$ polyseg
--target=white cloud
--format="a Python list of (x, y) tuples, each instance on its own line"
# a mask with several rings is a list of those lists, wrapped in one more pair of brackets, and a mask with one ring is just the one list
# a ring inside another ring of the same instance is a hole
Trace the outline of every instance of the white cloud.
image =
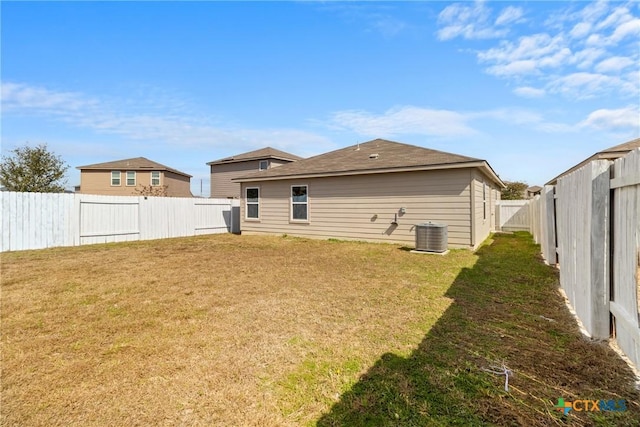
[(570, 32), (569, 34), (574, 38), (582, 38), (586, 36), (590, 32), (592, 27), (590, 23), (585, 22), (581, 22), (577, 24), (576, 24)]
[(461, 37), (467, 39), (486, 39), (506, 36), (509, 31), (504, 25), (521, 19), (523, 13), (520, 8), (510, 7), (505, 9), (495, 22), (501, 21), (501, 25), (495, 25), (490, 21), (491, 9), (487, 8), (483, 1), (477, 1), (471, 6), (460, 3), (456, 3), (448, 6), (442, 10), (438, 17), (438, 24), (442, 27), (437, 31), (437, 35), (440, 40), (449, 40), (457, 37)]
[[(520, 96), (535, 96), (539, 94), (522, 88), (538, 88), (548, 95), (557, 94), (576, 99), (613, 96), (626, 99), (640, 95), (640, 81), (637, 74), (628, 72), (632, 68), (640, 71), (640, 54), (637, 41), (640, 34), (640, 18), (633, 15), (636, 10), (629, 7), (629, 3), (623, 4), (598, 1), (585, 4), (575, 3), (551, 13), (551, 17), (539, 28), (535, 28), (531, 34), (522, 34), (518, 37), (505, 37), (476, 52), (477, 59), (487, 73), (505, 79), (516, 81), (518, 89), (513, 92)], [(478, 23), (486, 24), (489, 9), (482, 3), (477, 3), (473, 6), (453, 5), (445, 7), (439, 18), (441, 40), (461, 36), (472, 39), (462, 30), (456, 32), (451, 23), (464, 24), (475, 30), (482, 27)], [(511, 18), (518, 20), (518, 12), (506, 7), (495, 22), (510, 22)], [(494, 30), (502, 28), (498, 26), (488, 26)]]
[(546, 94), (546, 90), (527, 86), (522, 86), (524, 87), (519, 87), (513, 90), (516, 95), (528, 98), (538, 98), (542, 97)]
[(534, 34), (536, 35), (522, 37), (515, 43), (508, 41), (502, 41), (498, 47), (489, 49), (478, 53), (478, 59), (482, 62), (490, 62), (495, 64), (487, 68), (488, 73), (501, 76), (538, 73), (543, 68), (555, 68), (566, 62), (572, 53), (566, 46), (561, 35), (553, 37), (547, 34)]
[(74, 111), (88, 108), (96, 105), (96, 101), (85, 97), (78, 93), (70, 92), (62, 92), (52, 91), (44, 88), (31, 86), (17, 83), (3, 82), (1, 88), (2, 107), (4, 112), (9, 112), (22, 109), (28, 109), (41, 111), (44, 110), (54, 111), (60, 109), (70, 111)]
[(617, 72), (621, 70), (637, 63), (630, 58), (626, 57), (615, 56), (606, 59), (597, 64), (594, 69), (597, 73)]
[(340, 111), (332, 114), (329, 124), (340, 129), (351, 131), (363, 135), (374, 137), (390, 137), (403, 134), (417, 134), (435, 136), (461, 136), (474, 134), (475, 130), (468, 126), (465, 116), (455, 111), (428, 109), (410, 106), (404, 106), (391, 109), (381, 114), (374, 114), (364, 111), (356, 110)]
[(629, 106), (629, 107), (618, 109), (601, 109), (591, 112), (586, 119), (579, 123), (579, 127), (588, 127), (590, 128), (610, 130), (622, 128), (631, 128), (637, 130), (640, 126), (640, 109), (636, 106)]
[(628, 37), (640, 35), (640, 19), (636, 19), (624, 22), (615, 29), (613, 33), (608, 39), (608, 43), (617, 43)]
[(547, 85), (547, 90), (552, 93), (564, 94), (573, 98), (582, 99), (592, 98), (598, 95), (607, 95), (614, 91), (625, 91), (628, 93), (637, 92), (637, 86), (621, 77), (617, 76), (612, 76), (600, 73), (577, 72), (556, 78)]
[(596, 60), (603, 56), (607, 53), (605, 49), (599, 48), (585, 48), (574, 53), (573, 57), (573, 61), (578, 69), (587, 69), (593, 66)]
[(154, 94), (154, 98), (143, 99), (136, 97), (135, 104), (129, 100), (98, 100), (77, 92), (56, 91), (45, 88), (19, 83), (3, 83), (1, 88), (3, 114), (16, 115), (35, 115), (63, 122), (75, 127), (87, 129), (104, 134), (119, 135), (132, 140), (152, 141), (160, 144), (164, 143), (182, 147), (205, 147), (235, 145), (255, 148), (269, 145), (283, 149), (293, 146), (334, 147), (328, 138), (296, 129), (254, 129), (228, 125), (221, 125), (210, 119), (184, 111), (184, 103), (177, 99), (168, 99), (161, 94)]
[(503, 10), (495, 21), (495, 25), (504, 25), (515, 22), (520, 22), (524, 14), (522, 8), (511, 6), (509, 6)]

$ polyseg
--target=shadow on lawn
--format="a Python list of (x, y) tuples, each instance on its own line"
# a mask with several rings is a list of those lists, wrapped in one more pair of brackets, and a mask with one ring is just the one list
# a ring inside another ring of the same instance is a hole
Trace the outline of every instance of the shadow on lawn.
[[(575, 411), (567, 417), (583, 425), (634, 425), (640, 414), (638, 403), (640, 395), (632, 386), (632, 372), (606, 345), (589, 342), (583, 339), (557, 291), (557, 280), (554, 270), (540, 262), (537, 248), (527, 233), (509, 236), (496, 236), (493, 242), (477, 251), (478, 259), (473, 268), (461, 271), (445, 295), (455, 300), (424, 338), (416, 350), (407, 358), (388, 353), (382, 356), (332, 408), (318, 420), (318, 426), (453, 425), (556, 425), (563, 422), (562, 415), (553, 408), (559, 397), (569, 400), (584, 399), (627, 399), (628, 411), (619, 413), (579, 413)], [(516, 374), (510, 378), (510, 393), (504, 392), (504, 377), (491, 374), (482, 369), (502, 362)]]

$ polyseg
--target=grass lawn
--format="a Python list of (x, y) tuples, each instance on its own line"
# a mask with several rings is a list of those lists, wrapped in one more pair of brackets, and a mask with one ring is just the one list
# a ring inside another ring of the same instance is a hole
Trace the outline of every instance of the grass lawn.
[[(496, 237), (475, 253), (459, 249), (445, 256), (415, 255), (396, 245), (309, 240), (295, 238), (223, 235), (9, 253), (2, 254), (2, 399), (0, 408), (2, 425), (47, 426), (249, 425), (272, 426), (301, 425), (339, 426), (366, 425), (639, 425), (640, 397), (629, 369), (606, 345), (584, 341), (559, 296), (555, 273), (537, 259), (537, 248), (526, 234)], [(580, 399), (626, 400), (626, 412), (571, 412), (566, 417), (553, 409), (559, 397), (569, 401)], [(504, 392), (504, 377), (483, 370), (502, 363), (513, 371), (509, 392)]]

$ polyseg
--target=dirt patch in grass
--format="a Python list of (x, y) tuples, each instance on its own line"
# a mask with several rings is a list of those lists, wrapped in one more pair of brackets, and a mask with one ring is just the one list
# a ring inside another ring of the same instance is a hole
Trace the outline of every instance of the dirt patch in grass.
[[(554, 273), (536, 259), (536, 248), (525, 236), (501, 236), (475, 254), (461, 249), (443, 257), (413, 255), (395, 245), (321, 241), (278, 237), (220, 235), (195, 238), (67, 248), (2, 254), (2, 424), (40, 426), (73, 425), (310, 425), (394, 425), (459, 424), (553, 425), (573, 421), (578, 425), (630, 423), (639, 418), (638, 393), (632, 389), (629, 370), (606, 346), (584, 342), (557, 293)], [(626, 399), (629, 404), (625, 413), (570, 413), (566, 420), (552, 408), (558, 399)], [(504, 362), (514, 373), (509, 394), (502, 390), (504, 379), (485, 372), (481, 368)]]

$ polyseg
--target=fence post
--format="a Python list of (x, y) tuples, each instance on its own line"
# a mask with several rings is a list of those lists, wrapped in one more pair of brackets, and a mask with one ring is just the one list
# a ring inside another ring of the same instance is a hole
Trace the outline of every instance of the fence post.
[(597, 339), (608, 339), (610, 335), (609, 312), (610, 278), (609, 270), (610, 232), (610, 169), (611, 163), (607, 161), (593, 162), (592, 198), (591, 203), (592, 214), (591, 227), (591, 251), (592, 257), (590, 265), (591, 271), (591, 299), (593, 307), (593, 315), (592, 336)]
[(544, 249), (544, 254), (547, 264), (551, 265), (555, 265), (557, 261), (555, 227), (555, 212), (554, 207), (555, 203), (554, 198), (554, 186), (545, 185), (541, 196), (543, 202), (541, 205), (544, 209), (541, 213), (541, 220), (544, 225), (541, 229), (542, 238), (542, 245)]

